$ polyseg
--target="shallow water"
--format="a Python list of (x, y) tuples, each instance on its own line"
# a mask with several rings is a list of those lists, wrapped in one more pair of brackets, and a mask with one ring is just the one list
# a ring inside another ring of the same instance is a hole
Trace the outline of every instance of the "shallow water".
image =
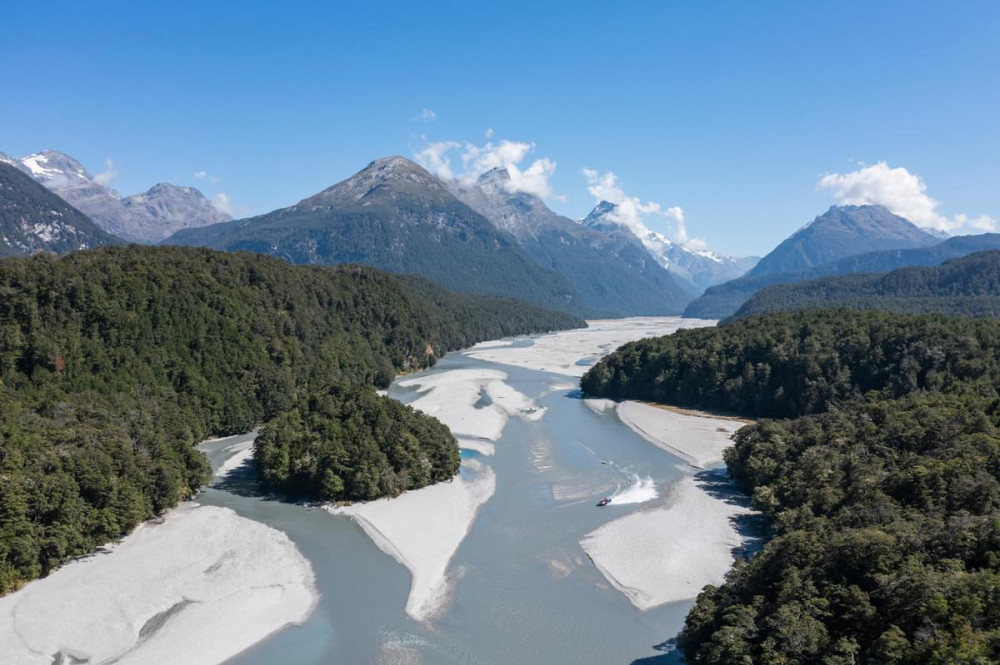
[[(229, 662), (242, 665), (336, 663), (506, 664), (511, 663), (671, 663), (676, 659), (658, 646), (678, 632), (691, 603), (676, 603), (645, 612), (636, 611), (623, 595), (610, 588), (579, 547), (579, 540), (602, 524), (658, 499), (685, 471), (683, 461), (650, 444), (622, 424), (612, 412), (598, 414), (586, 406), (575, 389), (553, 389), (553, 384), (577, 383), (564, 376), (484, 362), (457, 352), (444, 357), (427, 375), (463, 368), (498, 369), (508, 374), (507, 383), (549, 410), (539, 422), (510, 419), (490, 458), (463, 451), (463, 457), (477, 457), (496, 471), (497, 487), (448, 567), (456, 579), (448, 609), (430, 625), (416, 622), (403, 613), (411, 579), (408, 571), (378, 549), (355, 523), (317, 508), (257, 497), (249, 470), (241, 470), (202, 492), (198, 501), (225, 507), (286, 532), (312, 564), (321, 596), (315, 612), (304, 625), (285, 628)], [(204, 445), (215, 469), (230, 453), (225, 450), (247, 437), (237, 437)], [(407, 403), (419, 396), (413, 389), (392, 386), (389, 395)], [(619, 501), (601, 509), (595, 505), (604, 496), (616, 496)]]

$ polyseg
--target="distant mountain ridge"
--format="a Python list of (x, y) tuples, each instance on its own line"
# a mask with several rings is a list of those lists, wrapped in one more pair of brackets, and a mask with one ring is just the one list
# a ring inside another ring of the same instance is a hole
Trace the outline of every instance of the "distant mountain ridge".
[[(943, 247), (941, 237), (926, 232), (880, 206), (834, 206), (781, 243), (744, 276), (709, 288), (685, 309), (684, 315), (693, 318), (720, 319), (732, 316), (751, 295), (772, 284), (787, 283), (829, 275), (854, 272), (887, 270), (913, 263), (935, 264), (953, 256), (990, 248), (988, 239), (983, 241), (987, 246), (972, 245), (966, 252), (959, 243)], [(940, 258), (936, 259), (933, 251), (925, 255), (920, 253), (937, 246), (942, 246)], [(822, 263), (814, 263), (827, 257), (834, 257)], [(951, 243), (958, 239), (951, 239), (944, 242)]]
[(580, 224), (593, 230), (609, 233), (616, 231), (629, 234), (645, 247), (654, 258), (675, 277), (688, 285), (688, 290), (697, 295), (709, 287), (742, 276), (757, 264), (759, 257), (734, 257), (722, 256), (707, 250), (692, 249), (671, 241), (661, 233), (651, 231), (644, 237), (640, 237), (625, 225), (613, 219), (618, 206), (607, 201), (600, 201), (584, 219), (580, 220)]
[(510, 233), (529, 256), (541, 266), (559, 274), (574, 286), (585, 309), (592, 316), (610, 317), (679, 314), (692, 297), (687, 288), (662, 267), (631, 233), (617, 226), (606, 230), (593, 230), (554, 212), (536, 195), (511, 189), (509, 172), (500, 166), (483, 174), (474, 182), (452, 181), (446, 184), (457, 197), (492, 222), (497, 229)]
[(454, 196), (442, 181), (408, 159), (397, 156), (374, 161), (354, 175), (294, 205), (259, 216), (179, 231), (165, 240), (163, 244), (196, 245), (229, 251), (241, 250), (269, 254), (296, 263), (326, 264), (363, 263), (394, 272), (420, 275), (457, 291), (514, 297), (551, 308), (576, 313), (588, 313), (572, 285), (562, 277), (538, 265), (522, 250), (513, 235), (497, 229), (490, 221)]
[(118, 244), (122, 241), (101, 230), (85, 215), (8, 163), (0, 163), (0, 257), (21, 256), (44, 252), (61, 253), (105, 245)]
[(775, 273), (802, 270), (835, 261), (848, 256), (874, 251), (929, 246), (940, 242), (941, 238), (924, 231), (904, 218), (890, 212), (882, 206), (873, 205), (849, 206), (834, 206), (785, 240), (745, 275), (749, 278)]
[(206, 225), (230, 220), (231, 216), (218, 210), (197, 188), (176, 186), (169, 183), (159, 183), (143, 193), (124, 197), (114, 190), (102, 184), (74, 158), (58, 151), (47, 150), (18, 159), (0, 153), (0, 160), (14, 166), (54, 192), (85, 214), (102, 229), (126, 240), (143, 243), (156, 243), (179, 229)]
[(876, 309), (902, 313), (940, 313), (976, 317), (1000, 318), (1000, 250), (989, 250), (949, 260), (938, 266), (909, 266), (881, 274), (864, 273), (826, 277), (809, 281), (771, 286), (755, 294), (737, 312), (733, 318), (741, 318), (790, 310), (828, 308)]

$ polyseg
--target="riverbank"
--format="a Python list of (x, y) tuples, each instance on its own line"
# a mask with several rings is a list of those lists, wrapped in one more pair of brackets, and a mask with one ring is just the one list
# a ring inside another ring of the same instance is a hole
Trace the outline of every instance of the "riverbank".
[(719, 417), (699, 412), (678, 410), (659, 405), (633, 401), (623, 401), (615, 405), (615, 411), (624, 424), (648, 441), (682, 458), (692, 466), (703, 470), (722, 463), (724, 450), (732, 444), (731, 438), (736, 431), (750, 421)]
[(726, 474), (722, 468), (708, 475), (704, 470), (721, 465), (724, 450), (732, 444), (732, 435), (749, 421), (653, 404), (631, 401), (617, 402), (591, 398), (585, 402), (596, 413), (612, 414), (648, 442), (684, 460), (694, 470), (703, 471), (699, 475), (686, 477), (671, 487), (664, 503), (650, 506), (608, 523), (587, 535), (580, 545), (611, 585), (625, 595), (636, 608), (643, 611), (668, 603), (694, 599), (705, 585), (721, 583), (732, 564), (733, 551), (747, 542), (737, 525), (738, 519), (753, 514), (744, 498), (730, 488)]
[(331, 513), (349, 517), (358, 523), (377, 546), (410, 571), (412, 580), (405, 612), (418, 622), (432, 619), (446, 607), (449, 587), (447, 568), (455, 552), (470, 530), (480, 508), (495, 493), (496, 479), (491, 468), (475, 460), (466, 460), (463, 466), (468, 478), (460, 476), (450, 481), (406, 492), (398, 497), (339, 507), (326, 506)]
[(284, 533), (224, 509), (187, 502), (158, 519), (143, 524), (120, 542), (98, 553), (69, 563), (45, 578), (30, 583), (17, 592), (0, 599), (0, 662), (21, 665), (81, 662), (147, 663), (182, 662), (191, 665), (213, 665), (232, 657), (285, 626), (302, 622), (309, 616), (317, 599), (311, 566)]
[(626, 596), (637, 609), (644, 611), (661, 605), (695, 598), (706, 584), (721, 584), (733, 562), (733, 552), (745, 543), (735, 523), (736, 518), (752, 513), (736, 496), (726, 496), (724, 484), (713, 488), (712, 479), (689, 476), (672, 486), (665, 505), (642, 509), (608, 523), (587, 535), (580, 545), (611, 585)]

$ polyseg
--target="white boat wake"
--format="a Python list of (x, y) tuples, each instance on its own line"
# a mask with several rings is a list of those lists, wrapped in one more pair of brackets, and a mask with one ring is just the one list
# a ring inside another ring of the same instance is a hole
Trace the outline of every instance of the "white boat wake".
[(618, 505), (643, 503), (658, 498), (659, 494), (654, 482), (651, 477), (647, 476), (642, 479), (638, 474), (632, 473), (632, 482), (627, 486), (616, 491), (611, 497), (611, 505)]

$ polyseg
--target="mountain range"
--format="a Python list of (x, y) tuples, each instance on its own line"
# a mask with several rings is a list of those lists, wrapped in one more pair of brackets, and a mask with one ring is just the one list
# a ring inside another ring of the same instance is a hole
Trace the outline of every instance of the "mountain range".
[(864, 273), (834, 276), (794, 283), (771, 286), (753, 295), (732, 318), (742, 318), (796, 309), (839, 308), (888, 310), (899, 313), (939, 313), (984, 318), (1000, 318), (1000, 250), (991, 250), (949, 260), (938, 266), (910, 266), (879, 274)]
[(941, 238), (918, 227), (911, 222), (878, 205), (846, 205), (834, 206), (782, 242), (744, 276), (751, 278), (781, 272), (801, 270), (833, 261), (849, 256), (872, 251), (930, 246), (940, 242)]
[(524, 251), (541, 266), (562, 276), (573, 284), (584, 307), (593, 316), (659, 315), (679, 313), (695, 293), (669, 273), (625, 227), (619, 227), (598, 231), (552, 212), (537, 195), (511, 189), (509, 172), (503, 167), (484, 172), (473, 184), (455, 180), (447, 183), (455, 196), (488, 219), (498, 230), (512, 235)]
[(120, 240), (100, 229), (84, 214), (16, 168), (6, 163), (0, 163), (0, 257), (19, 256), (45, 251), (60, 253), (112, 244), (121, 244)]
[(394, 272), (417, 274), (459, 291), (505, 295), (591, 317), (679, 314), (701, 288), (667, 268), (672, 264), (655, 255), (626, 226), (609, 222), (606, 227), (578, 222), (552, 212), (538, 196), (512, 189), (508, 172), (502, 168), (488, 171), (472, 182), (442, 180), (408, 159), (399, 156), (376, 160), (355, 175), (293, 206), (250, 218), (179, 231), (166, 240), (167, 244), (198, 245), (231, 251), (244, 250), (276, 255), (295, 263), (325, 264), (350, 262), (370, 264)]
[(484, 217), (456, 198), (442, 181), (403, 157), (393, 157), (375, 160), (357, 174), (293, 205), (260, 216), (179, 231), (166, 240), (166, 244), (203, 246), (230, 251), (242, 250), (273, 255), (297, 264), (362, 263), (394, 272), (420, 275), (458, 291), (509, 296), (565, 311), (582, 312), (583, 308), (572, 285), (567, 280), (535, 263), (520, 247), (512, 235), (499, 231)]
[[(442, 180), (403, 156), (378, 159), (354, 175), (294, 205), (248, 219), (233, 220), (219, 211), (196, 189), (160, 183), (142, 194), (122, 197), (64, 153), (47, 151), (15, 160), (0, 154), (3, 194), (0, 198), (0, 256), (50, 251), (58, 253), (130, 240), (263, 253), (306, 264), (362, 263), (399, 273), (419, 275), (458, 291), (505, 296), (583, 316), (610, 317), (683, 314), (693, 318), (729, 318), (757, 293), (772, 286), (860, 273), (882, 273), (908, 266), (935, 266), (953, 258), (1000, 247), (1000, 233), (942, 239), (877, 205), (834, 206), (792, 235), (762, 259), (729, 257), (672, 242), (663, 234), (625, 224), (616, 205), (602, 200), (584, 219), (573, 220), (551, 211), (540, 197), (514, 188), (508, 170), (496, 167), (473, 180)], [(754, 300), (740, 315), (819, 297), (814, 290), (776, 289)], [(827, 293), (830, 285), (809, 286)], [(862, 283), (861, 278), (836, 285)]]
[(156, 243), (180, 229), (228, 221), (232, 217), (219, 210), (196, 188), (178, 186), (168, 183), (159, 183), (143, 193), (125, 197), (103, 184), (75, 159), (59, 151), (47, 150), (20, 158), (12, 158), (0, 152), (0, 161), (14, 166), (54, 192), (86, 215), (103, 230), (129, 241), (143, 243)]
[(690, 248), (670, 240), (663, 234), (650, 230), (639, 234), (617, 219), (618, 205), (602, 200), (580, 223), (589, 228), (604, 232), (610, 232), (616, 229), (626, 232), (640, 242), (658, 262), (697, 296), (710, 286), (740, 277), (757, 264), (759, 257), (737, 257), (721, 256), (708, 250)]
[(888, 270), (912, 263), (935, 264), (951, 257), (991, 248), (996, 240), (992, 234), (971, 237), (966, 242), (955, 238), (942, 241), (940, 236), (927, 232), (881, 206), (864, 205), (860, 206), (834, 206), (781, 243), (744, 276), (709, 288), (686, 307), (684, 315), (694, 318), (720, 319), (732, 316), (749, 297), (767, 286), (853, 272)]

